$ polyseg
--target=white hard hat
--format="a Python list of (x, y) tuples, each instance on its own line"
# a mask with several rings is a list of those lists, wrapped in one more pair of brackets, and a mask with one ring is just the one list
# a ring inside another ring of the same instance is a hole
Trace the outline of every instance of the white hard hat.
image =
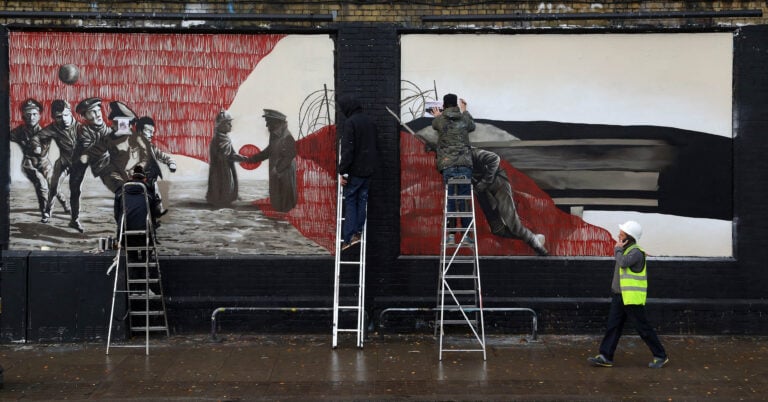
[(631, 220), (619, 225), (619, 229), (628, 235), (632, 237), (638, 242), (642, 234), (642, 228), (639, 223)]

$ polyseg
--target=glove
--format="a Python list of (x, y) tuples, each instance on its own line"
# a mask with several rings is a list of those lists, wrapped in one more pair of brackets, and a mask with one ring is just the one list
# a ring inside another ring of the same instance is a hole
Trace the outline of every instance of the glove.
[(486, 182), (482, 181), (479, 181), (476, 186), (476, 190), (479, 192), (484, 192), (488, 189), (490, 184)]

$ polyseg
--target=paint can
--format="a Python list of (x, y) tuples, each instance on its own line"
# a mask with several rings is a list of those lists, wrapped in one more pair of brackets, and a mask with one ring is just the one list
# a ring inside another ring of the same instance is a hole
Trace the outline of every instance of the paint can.
[(98, 240), (98, 248), (101, 252), (102, 251), (106, 250), (107, 246), (107, 238), (101, 237)]

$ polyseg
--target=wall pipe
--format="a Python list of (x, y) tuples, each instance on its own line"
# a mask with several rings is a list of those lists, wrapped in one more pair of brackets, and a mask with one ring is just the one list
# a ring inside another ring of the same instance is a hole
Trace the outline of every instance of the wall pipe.
[(105, 13), (95, 12), (65, 12), (43, 11), (0, 11), (0, 18), (15, 19), (77, 19), (128, 20), (202, 20), (235, 21), (253, 20), (264, 21), (303, 21), (334, 22), (334, 14), (287, 14), (221, 13), (138, 13), (134, 12), (120, 13), (109, 12)]
[[(532, 340), (537, 340), (537, 314), (533, 309), (525, 308), (500, 307), (498, 308), (483, 308), (482, 312), (508, 312), (517, 311), (530, 312), (532, 315)], [(439, 311), (439, 308), (388, 308), (381, 311), (379, 315), (379, 328), (385, 328), (382, 324), (384, 315), (390, 312), (432, 312)], [(464, 308), (464, 312), (473, 312), (479, 310), (479, 308)]]
[(504, 14), (489, 14), (483, 15), (479, 14), (463, 15), (421, 15), (421, 22), (466, 22), (511, 21), (546, 21), (569, 20), (596, 20), (619, 19), (674, 19), (707, 18), (755, 17), (762, 17), (762, 10), (731, 10), (727, 11), (679, 11), (657, 12), (583, 13), (526, 13)]

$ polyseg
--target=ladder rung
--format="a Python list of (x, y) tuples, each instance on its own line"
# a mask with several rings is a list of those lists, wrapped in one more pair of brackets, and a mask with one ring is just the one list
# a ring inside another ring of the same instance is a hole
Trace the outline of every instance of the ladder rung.
[(447, 305), (442, 308), (446, 311), (455, 312), (469, 310), (469, 309), (474, 310), (470, 312), (474, 312), (479, 311), (479, 307), (475, 304), (467, 304), (465, 305)]
[(359, 261), (340, 261), (340, 264), (343, 265), (359, 265), (362, 263)]
[(158, 263), (154, 262), (133, 262), (131, 263), (127, 263), (127, 266), (130, 267), (156, 267)]
[(160, 295), (156, 294), (147, 296), (146, 294), (136, 294), (134, 293), (129, 295), (129, 299), (132, 300), (144, 300), (148, 299), (153, 300), (159, 300), (163, 297)]
[(124, 231), (124, 235), (130, 236), (133, 235), (145, 235), (147, 234), (147, 230), (146, 229), (143, 229), (139, 230), (128, 230)]
[(341, 310), (357, 310), (361, 307), (357, 306), (338, 306), (338, 309)]
[(466, 217), (470, 218), (474, 216), (473, 212), (447, 212), (446, 215), (446, 217)]
[(478, 276), (476, 275), (444, 275), (443, 278), (446, 279), (477, 279)]
[(441, 322), (445, 325), (465, 325), (470, 324), (474, 325), (478, 322), (475, 320), (445, 320), (445, 319)]
[(453, 291), (445, 290), (441, 290), (440, 293), (449, 294), (461, 295), (474, 294), (478, 294), (477, 290), (451, 290)]
[(159, 283), (159, 279), (155, 278), (151, 278), (149, 279), (129, 279), (128, 282), (130, 284), (135, 284), (154, 283)]
[[(167, 331), (167, 326), (149, 326), (149, 331)], [(139, 326), (137, 327), (133, 327), (132, 326), (131, 331), (136, 332), (144, 332), (148, 329), (147, 328), (146, 326)]]
[(453, 177), (454, 178), (449, 178), (447, 182), (448, 185), (455, 184), (471, 184), (471, 180), (467, 178), (463, 178)]
[(360, 331), (361, 330), (356, 329), (340, 328), (336, 329), (337, 332), (354, 332), (356, 333)]
[(455, 256), (452, 258), (445, 258), (444, 264), (450, 263), (471, 264), (475, 262), (474, 257), (470, 256)]
[(446, 197), (450, 200), (467, 200), (472, 199), (472, 196), (470, 195), (450, 195), (450, 194)]
[(152, 311), (140, 311), (132, 310), (129, 315), (136, 316), (146, 316), (144, 315), (151, 316), (160, 316), (164, 315), (164, 312), (160, 310), (158, 311), (150, 310)]

